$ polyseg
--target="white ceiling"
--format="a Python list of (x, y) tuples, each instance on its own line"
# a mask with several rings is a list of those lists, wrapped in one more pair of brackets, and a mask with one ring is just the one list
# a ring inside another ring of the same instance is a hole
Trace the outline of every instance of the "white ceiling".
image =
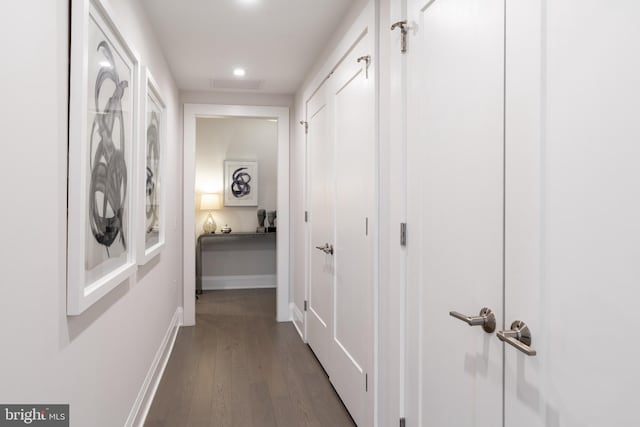
[[(140, 0), (146, 10), (164, 51), (179, 88), (185, 90), (213, 90), (211, 79), (227, 80), (232, 85), (243, 80), (249, 83), (261, 80), (261, 88), (252, 92), (293, 94), (324, 48), (324, 44), (330, 37), (354, 0)], [(246, 69), (246, 76), (242, 78), (234, 77), (233, 70), (236, 66)]]

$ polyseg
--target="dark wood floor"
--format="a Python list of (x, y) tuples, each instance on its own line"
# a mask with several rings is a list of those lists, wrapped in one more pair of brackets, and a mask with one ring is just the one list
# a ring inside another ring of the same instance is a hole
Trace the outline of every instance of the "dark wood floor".
[(308, 426), (335, 427), (354, 425), (320, 365), (308, 347), (303, 343), (292, 323), (275, 323), (275, 289), (262, 290), (210, 291), (201, 296), (197, 303), (197, 326), (181, 328), (171, 357), (145, 423), (146, 427), (221, 426), (246, 427), (289, 426), (293, 427)]

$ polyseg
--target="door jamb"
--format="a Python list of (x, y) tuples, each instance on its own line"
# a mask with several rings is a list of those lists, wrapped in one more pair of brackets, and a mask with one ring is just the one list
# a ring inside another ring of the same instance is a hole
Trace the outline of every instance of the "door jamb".
[(195, 166), (196, 144), (196, 118), (215, 116), (278, 119), (278, 151), (277, 192), (278, 232), (276, 237), (277, 255), (276, 319), (280, 322), (291, 320), (289, 301), (289, 277), (290, 273), (289, 244), (290, 229), (289, 210), (289, 130), (289, 108), (241, 105), (201, 104), (186, 104), (184, 106), (183, 187), (183, 294), (184, 326), (195, 326), (195, 248), (196, 244), (195, 227)]

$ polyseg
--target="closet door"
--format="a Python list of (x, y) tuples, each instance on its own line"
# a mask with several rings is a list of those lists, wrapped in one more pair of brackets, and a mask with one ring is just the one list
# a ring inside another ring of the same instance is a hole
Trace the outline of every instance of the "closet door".
[(376, 182), (374, 171), (374, 80), (371, 36), (367, 35), (357, 43), (334, 71), (328, 83), (331, 89), (335, 144), (335, 241), (334, 246), (335, 270), (333, 327), (331, 333), (331, 362), (330, 377), (331, 381), (356, 423), (362, 426), (374, 425), (368, 395), (372, 395), (373, 337), (373, 265), (374, 201)]
[[(496, 427), (502, 424), (503, 345), (494, 337), (492, 315), (479, 316), (481, 309), (489, 308), (499, 328), (503, 318), (503, 171), (504, 0), (409, 0), (407, 4), (408, 16), (407, 84), (408, 232), (407, 240), (408, 326), (408, 368), (406, 400), (406, 423), (410, 426), (457, 426)], [(466, 319), (477, 326), (467, 326), (464, 316), (479, 317)], [(458, 317), (450, 316), (450, 311), (459, 312)]]
[(543, 2), (528, 0), (508, 3), (507, 16), (506, 215), (506, 326), (519, 319), (528, 325), (536, 355), (531, 357), (509, 345), (505, 345), (505, 427), (594, 427), (639, 425), (637, 410), (640, 356), (638, 302), (640, 298), (640, 39), (640, 3), (636, 1), (555, 0)]
[(328, 101), (326, 86), (322, 86), (307, 103), (308, 134), (307, 139), (309, 174), (308, 191), (310, 215), (310, 231), (309, 240), (311, 244), (309, 266), (310, 270), (309, 279), (307, 321), (307, 334), (308, 343), (327, 372), (331, 375), (330, 348), (333, 311), (334, 255), (328, 248), (333, 246), (335, 225), (334, 214), (335, 198), (334, 141), (332, 129), (332, 114)]

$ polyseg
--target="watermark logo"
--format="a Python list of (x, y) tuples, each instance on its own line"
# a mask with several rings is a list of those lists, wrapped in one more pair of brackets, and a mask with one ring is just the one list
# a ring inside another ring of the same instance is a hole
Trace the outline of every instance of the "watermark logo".
[(44, 405), (25, 404), (23, 405), (0, 405), (0, 427), (33, 426), (60, 427), (69, 427), (69, 404)]

